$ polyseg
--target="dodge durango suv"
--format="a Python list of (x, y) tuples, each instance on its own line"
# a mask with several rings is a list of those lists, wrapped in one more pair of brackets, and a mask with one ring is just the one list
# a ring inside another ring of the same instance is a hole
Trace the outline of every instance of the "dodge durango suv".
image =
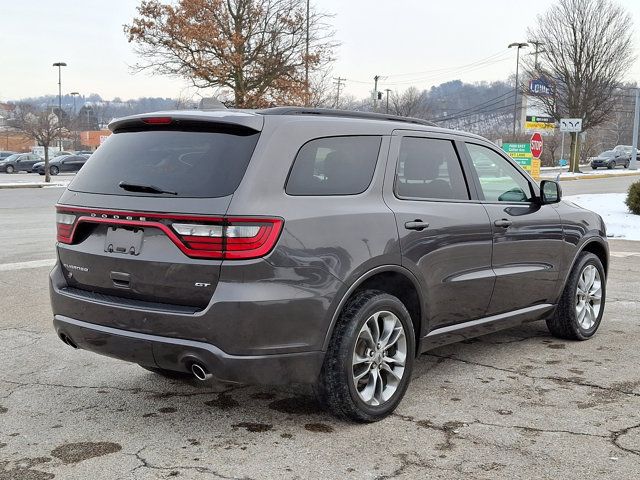
[(339, 416), (361, 422), (377, 421), (392, 412), (405, 394), (416, 358), (430, 348), (542, 319), (554, 336), (584, 341), (596, 333), (604, 311), (608, 254), (605, 227), (599, 215), (562, 200), (559, 184), (544, 180), (539, 187), (517, 164), (492, 143), (476, 135), (434, 127), (424, 121), (383, 115), (315, 109), (281, 107), (254, 111), (213, 110), (163, 112), (126, 117), (111, 122), (112, 136), (92, 155), (62, 195), (57, 206), (57, 263), (49, 277), (55, 330), (66, 344), (131, 362), (157, 373), (253, 384), (310, 383), (329, 410)]

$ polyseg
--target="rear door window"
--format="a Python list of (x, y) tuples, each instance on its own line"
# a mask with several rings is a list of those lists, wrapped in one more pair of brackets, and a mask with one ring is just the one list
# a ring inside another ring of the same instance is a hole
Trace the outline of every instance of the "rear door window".
[(396, 175), (395, 189), (397, 197), (405, 199), (469, 200), (469, 194), (462, 168), (455, 148), (451, 140), (414, 137), (404, 137), (401, 144)]
[[(191, 130), (162, 129), (114, 132), (88, 159), (69, 187), (73, 191), (92, 193), (138, 196), (167, 196), (203, 198), (228, 196), (236, 190), (245, 172), (259, 137), (259, 132), (242, 128), (219, 128), (210, 126)], [(150, 186), (169, 193), (162, 194), (125, 190), (119, 186), (120, 182)]]
[(371, 183), (375, 169), (381, 144), (381, 136), (344, 136), (320, 138), (310, 141), (301, 148), (296, 157), (285, 188), (286, 193), (290, 195), (354, 195), (364, 192)]

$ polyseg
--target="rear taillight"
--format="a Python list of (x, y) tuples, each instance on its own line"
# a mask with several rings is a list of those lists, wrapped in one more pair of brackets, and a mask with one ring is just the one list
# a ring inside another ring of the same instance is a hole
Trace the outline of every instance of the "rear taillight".
[(65, 243), (71, 243), (71, 239), (77, 217), (73, 214), (61, 212), (57, 212), (56, 216), (57, 236), (57, 241)]
[(99, 223), (117, 226), (141, 228), (156, 228), (161, 230), (187, 255), (194, 258), (238, 259), (259, 258), (269, 253), (275, 245), (282, 230), (283, 220), (278, 218), (214, 217), (161, 214), (133, 212), (118, 212), (89, 209), (79, 209), (57, 206), (57, 238), (59, 242), (70, 244), (73, 240), (76, 227), (81, 223)]

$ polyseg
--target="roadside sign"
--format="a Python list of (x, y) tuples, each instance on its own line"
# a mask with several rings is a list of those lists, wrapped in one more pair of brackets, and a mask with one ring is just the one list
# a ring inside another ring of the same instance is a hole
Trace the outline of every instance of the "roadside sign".
[(560, 121), (560, 132), (582, 132), (582, 118), (561, 118)]
[(524, 130), (538, 130), (549, 133), (556, 129), (556, 124), (555, 119), (551, 117), (541, 116), (526, 116), (526, 120), (524, 126)]
[(543, 140), (542, 136), (538, 131), (531, 136), (530, 144), (531, 146), (531, 152), (534, 158), (538, 158), (539, 159), (542, 153), (543, 149)]
[(539, 78), (533, 79), (529, 82), (529, 93), (533, 95), (542, 96), (548, 96), (553, 95), (553, 87), (543, 78)]
[(523, 168), (527, 172), (536, 180), (538, 180), (540, 176), (540, 160), (533, 157), (530, 143), (504, 143), (502, 146), (503, 150)]

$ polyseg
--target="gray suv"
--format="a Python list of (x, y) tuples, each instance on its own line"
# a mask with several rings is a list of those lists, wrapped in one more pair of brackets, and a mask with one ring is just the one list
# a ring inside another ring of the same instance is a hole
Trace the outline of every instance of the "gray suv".
[(608, 250), (603, 220), (596, 214), (561, 200), (557, 183), (544, 181), (540, 187), (495, 145), (476, 135), (436, 128), (420, 120), (372, 114), (283, 107), (257, 111), (178, 111), (131, 116), (111, 122), (111, 137), (94, 153), (63, 194), (57, 206), (57, 263), (49, 278), (55, 329), (65, 344), (136, 363), (156, 373), (244, 383), (277, 384), (292, 382), (314, 383), (319, 398), (334, 414), (358, 421), (377, 421), (392, 412), (406, 391), (416, 356), (434, 347), (537, 320), (545, 320), (553, 336), (584, 341), (597, 331), (604, 311)]

